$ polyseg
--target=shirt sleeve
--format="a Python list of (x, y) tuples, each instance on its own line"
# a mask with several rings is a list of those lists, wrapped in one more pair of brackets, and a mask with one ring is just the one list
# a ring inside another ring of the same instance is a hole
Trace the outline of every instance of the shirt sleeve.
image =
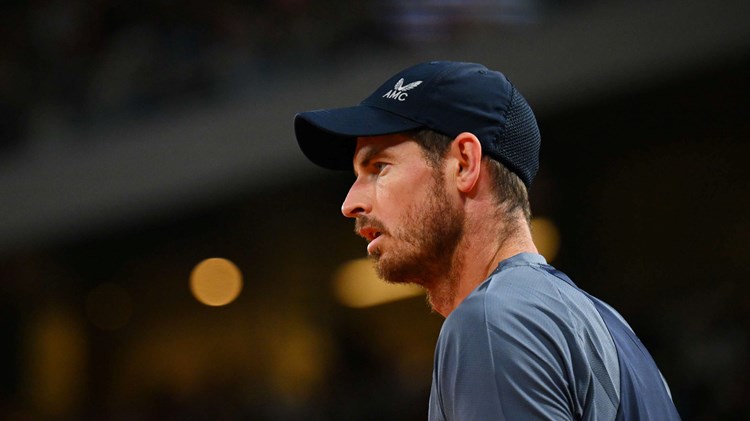
[(442, 329), (436, 351), (430, 409), (430, 420), (573, 420), (573, 396), (568, 382), (571, 357), (565, 344), (573, 333), (549, 308), (527, 291), (504, 291), (501, 297), (489, 295), (484, 291), (478, 291), (468, 297), (446, 320)]

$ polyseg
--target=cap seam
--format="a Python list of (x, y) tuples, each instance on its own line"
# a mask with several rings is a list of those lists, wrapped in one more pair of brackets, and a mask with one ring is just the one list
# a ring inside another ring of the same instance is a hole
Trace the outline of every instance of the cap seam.
[[(444, 80), (447, 74), (457, 71), (459, 67), (454, 63), (449, 63), (445, 68), (436, 73), (430, 82), (428, 86), (432, 88), (434, 86), (439, 84), (437, 83)], [(436, 105), (434, 99), (435, 95), (430, 96), (430, 101), (422, 101), (427, 103), (428, 107), (424, 107), (419, 111), (420, 116), (426, 115), (430, 115), (434, 114), (433, 111)], [(433, 124), (428, 126), (427, 124), (423, 122), (424, 125), (432, 130), (436, 130)], [(439, 63), (441, 62), (436, 60), (429, 63)], [(433, 93), (434, 95), (434, 90), (428, 91), (428, 93)], [(440, 130), (441, 132), (444, 130)]]

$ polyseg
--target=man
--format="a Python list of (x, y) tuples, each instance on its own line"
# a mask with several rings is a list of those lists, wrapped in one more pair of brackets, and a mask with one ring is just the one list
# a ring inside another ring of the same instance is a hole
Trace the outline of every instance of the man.
[(356, 178), (342, 206), (343, 215), (355, 219), (355, 231), (369, 242), (367, 250), (382, 278), (393, 283), (416, 283), (426, 288), (432, 309), (446, 317), (439, 337), (435, 357), (429, 416), (430, 420), (679, 420), (667, 387), (651, 357), (621, 316), (606, 304), (577, 288), (569, 278), (546, 263), (532, 242), (527, 191), (537, 173), (540, 141), (536, 120), (527, 102), (503, 74), (473, 63), (431, 62), (413, 66), (390, 78), (358, 106), (300, 113), (295, 118), (295, 132), (302, 151), (312, 162), (330, 169), (354, 169)]

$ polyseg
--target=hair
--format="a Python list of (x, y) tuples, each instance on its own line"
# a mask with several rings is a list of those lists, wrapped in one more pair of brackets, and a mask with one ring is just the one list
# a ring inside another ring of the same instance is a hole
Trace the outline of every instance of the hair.
[[(484, 156), (482, 160), (486, 167), (491, 178), (494, 182), (491, 186), (501, 212), (509, 215), (520, 209), (527, 223), (530, 224), (531, 218), (531, 212), (527, 189), (522, 179), (497, 160)], [(442, 166), (443, 160), (454, 139), (443, 134), (427, 129), (412, 132), (411, 136), (419, 144), (429, 165), (438, 171)]]

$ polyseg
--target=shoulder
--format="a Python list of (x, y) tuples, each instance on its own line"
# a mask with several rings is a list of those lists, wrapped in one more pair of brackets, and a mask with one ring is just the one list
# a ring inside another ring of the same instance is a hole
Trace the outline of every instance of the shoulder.
[(486, 280), (461, 303), (448, 317), (445, 324), (448, 329), (456, 328), (462, 330), (468, 326), (484, 325), (486, 329), (501, 328), (517, 325), (529, 326), (547, 320), (554, 319), (558, 328), (573, 322), (570, 311), (570, 299), (585, 298), (580, 292), (574, 290), (567, 284), (537, 266), (531, 265), (520, 265), (505, 268), (495, 273)]
[(530, 265), (506, 268), (493, 275), (464, 300), (447, 318), (440, 335), (436, 352), (435, 379), (436, 394), (448, 414), (460, 415), (455, 419), (490, 419), (489, 414), (503, 413), (513, 415), (510, 419), (570, 419), (570, 409), (577, 406), (570, 401), (570, 343), (576, 343), (573, 324), (567, 321), (570, 317), (554, 315), (564, 307), (553, 303), (561, 301), (559, 290), (547, 276)]
[(593, 414), (609, 414), (616, 407), (619, 379), (616, 350), (604, 321), (588, 295), (559, 277), (559, 273), (546, 264), (522, 261), (515, 264), (502, 266), (473, 292), (447, 318), (441, 331), (436, 352), (436, 378), (440, 386), (482, 383), (480, 388), (499, 392), (501, 406), (515, 413), (528, 415), (529, 410), (540, 417), (523, 416), (518, 419), (564, 419), (583, 414), (586, 407)]
[(438, 346), (438, 353), (452, 353), (490, 361), (500, 370), (509, 370), (508, 375), (517, 370), (528, 370), (534, 359), (546, 360), (561, 375), (570, 364), (572, 350), (578, 349), (581, 318), (572, 314), (565, 283), (533, 265), (521, 265), (505, 268), (491, 276), (465, 299), (447, 318), (441, 331)]
[(462, 302), (446, 320), (440, 335), (440, 345), (448, 347), (467, 347), (482, 348), (488, 357), (503, 366), (512, 367), (522, 363), (531, 357), (545, 360), (562, 373), (570, 371), (572, 366), (580, 366), (579, 362), (594, 357), (616, 362), (615, 348), (606, 325), (590, 298), (580, 290), (554, 275), (549, 266), (533, 264), (519, 264), (502, 268), (490, 277)]

